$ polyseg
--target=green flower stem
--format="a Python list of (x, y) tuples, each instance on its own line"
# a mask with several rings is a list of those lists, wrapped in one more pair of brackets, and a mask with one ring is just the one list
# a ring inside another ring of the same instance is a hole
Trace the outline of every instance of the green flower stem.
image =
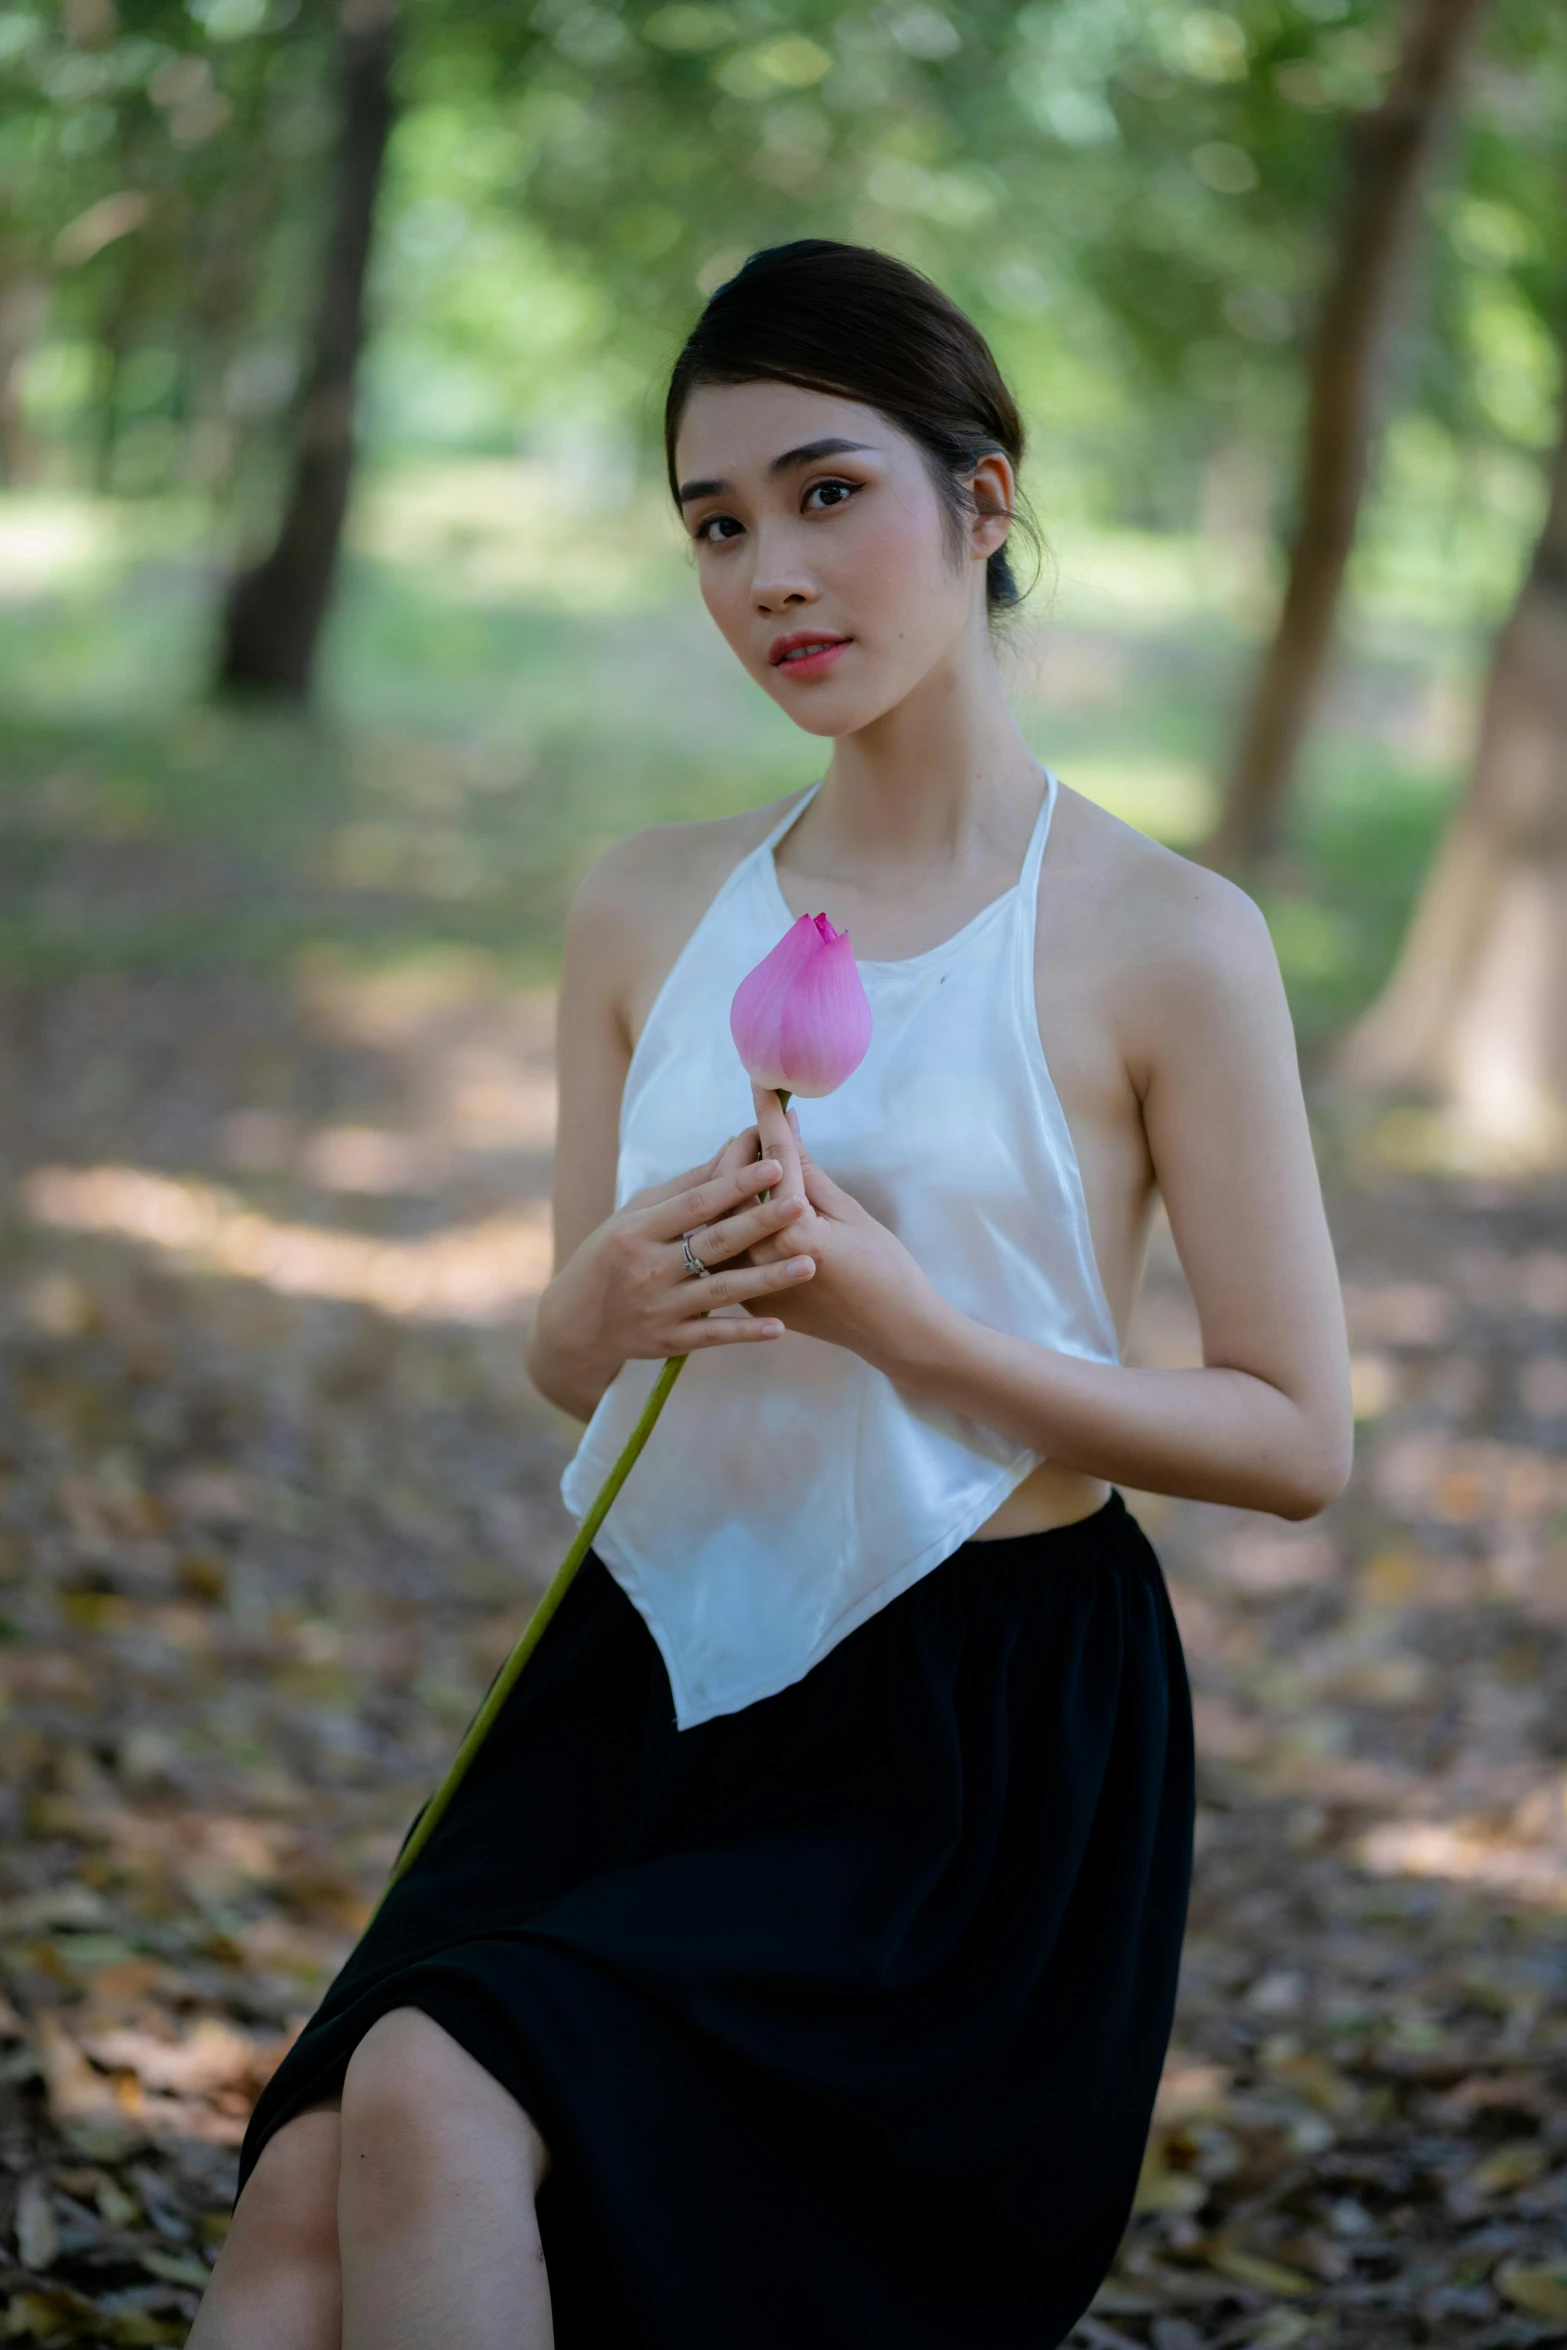
[[(428, 1843), (543, 1634), (560, 1605), (610, 1507), (647, 1442), (688, 1355), (668, 1358), (620, 1455), (582, 1521), (562, 1563), (542, 1597), (470, 1725), (445, 1776), (418, 1817), (394, 1863), (388, 1882), (371, 1915), (372, 1922), (392, 1889)], [(786, 1110), (790, 1092), (779, 1089), (780, 1103)]]

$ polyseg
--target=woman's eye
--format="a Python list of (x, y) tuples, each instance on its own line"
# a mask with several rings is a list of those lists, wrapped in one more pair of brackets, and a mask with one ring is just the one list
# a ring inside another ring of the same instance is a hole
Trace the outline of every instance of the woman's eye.
[(806, 493), (804, 503), (807, 510), (823, 511), (832, 509), (848, 501), (856, 492), (859, 485), (839, 480), (816, 482)]
[(697, 543), (712, 545), (719, 544), (740, 533), (742, 527), (732, 516), (717, 514), (705, 518), (698, 526), (694, 534)]

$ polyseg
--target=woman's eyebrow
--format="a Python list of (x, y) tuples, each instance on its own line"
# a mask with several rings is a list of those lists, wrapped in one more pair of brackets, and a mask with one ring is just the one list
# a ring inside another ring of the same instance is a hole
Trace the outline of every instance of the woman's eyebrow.
[(826, 457), (851, 453), (874, 453), (869, 444), (861, 444), (842, 437), (826, 437), (785, 452), (770, 462), (769, 475), (777, 476), (795, 467), (815, 462)]
[(681, 485), (678, 492), (678, 501), (682, 505), (705, 497), (727, 493), (732, 486), (725, 480), (715, 478), (704, 480), (694, 480)]
[[(871, 445), (856, 443), (846, 438), (831, 436), (808, 443), (782, 453), (771, 461), (768, 468), (769, 475), (778, 476), (792, 469), (832, 456), (853, 453), (876, 453)], [(682, 505), (705, 497), (730, 493), (733, 484), (722, 478), (689, 481), (679, 487), (678, 498)]]

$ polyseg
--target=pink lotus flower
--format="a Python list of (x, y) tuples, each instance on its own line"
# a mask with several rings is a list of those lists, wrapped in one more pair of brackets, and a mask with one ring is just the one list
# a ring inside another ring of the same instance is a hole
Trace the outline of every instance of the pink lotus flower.
[(871, 1042), (872, 1018), (847, 932), (838, 932), (824, 914), (799, 917), (773, 950), (742, 981), (731, 1004), (730, 1025), (739, 1056), (755, 1083), (782, 1092), (816, 1099), (837, 1089), (859, 1065)]

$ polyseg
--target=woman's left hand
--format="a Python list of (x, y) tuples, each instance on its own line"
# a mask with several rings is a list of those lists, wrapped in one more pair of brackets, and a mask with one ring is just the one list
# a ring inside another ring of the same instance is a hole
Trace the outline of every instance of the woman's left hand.
[(801, 1211), (776, 1233), (747, 1252), (753, 1265), (806, 1253), (816, 1261), (816, 1273), (798, 1287), (768, 1296), (767, 1314), (790, 1329), (849, 1349), (896, 1380), (900, 1366), (925, 1350), (944, 1310), (941, 1298), (904, 1244), (818, 1166), (800, 1140), (794, 1112), (784, 1113), (775, 1091), (753, 1085), (760, 1155), (778, 1160), (785, 1172), (775, 1191), (801, 1200)]

